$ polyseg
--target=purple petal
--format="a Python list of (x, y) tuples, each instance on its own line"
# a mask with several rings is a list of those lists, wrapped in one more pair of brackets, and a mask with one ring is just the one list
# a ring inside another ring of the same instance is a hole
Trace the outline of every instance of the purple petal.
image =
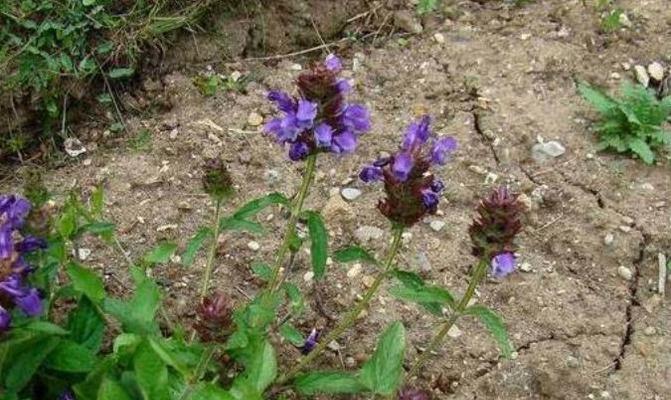
[(422, 192), (422, 202), (426, 209), (427, 209), (431, 210), (436, 208), (439, 202), (440, 197), (439, 194), (431, 190), (425, 190), (423, 191)]
[(39, 293), (36, 288), (32, 288), (23, 296), (14, 298), (15, 303), (27, 316), (33, 317), (41, 315), (43, 311), (42, 301), (40, 297)]
[(431, 190), (434, 192), (439, 193), (443, 191), (445, 186), (444, 187), (444, 183), (440, 180), (435, 178), (431, 184)]
[(291, 113), (295, 112), (296, 105), (294, 99), (290, 95), (285, 92), (281, 91), (270, 91), (267, 96), (268, 100), (275, 102), (278, 108), (282, 111), (286, 113)]
[(24, 220), (31, 208), (30, 203), (24, 199), (11, 194), (10, 196), (3, 196), (0, 199), (0, 217), (4, 216), (5, 221), (6, 221), (11, 229), (17, 229), (23, 225)]
[(354, 131), (362, 133), (369, 131), (371, 127), (370, 114), (367, 108), (360, 104), (351, 104), (347, 105), (343, 113), (342, 120), (343, 124)]
[(429, 127), (431, 120), (429, 116), (425, 115), (417, 122), (412, 122), (407, 128), (402, 147), (405, 150), (411, 151), (415, 148), (425, 143), (428, 139), (430, 135)]
[(38, 249), (42, 249), (46, 248), (47, 243), (43, 239), (32, 236), (27, 236), (29, 237), (24, 238), (21, 242), (16, 245), (16, 250), (20, 253), (26, 253), (34, 251)]
[(305, 355), (311, 352), (317, 344), (320, 336), (320, 332), (316, 329), (312, 329), (312, 330), (310, 334), (301, 348), (301, 353)]
[(0, 259), (8, 259), (14, 251), (14, 246), (12, 238), (12, 231), (10, 225), (5, 225), (0, 228)]
[(11, 324), (11, 314), (6, 309), (1, 306), (0, 307), (0, 333), (8, 330)]
[(446, 163), (449, 158), (449, 155), (456, 150), (457, 146), (457, 141), (452, 137), (448, 137), (440, 139), (436, 142), (433, 148), (431, 156), (432, 161), (436, 164), (443, 165)]
[(22, 286), (21, 279), (16, 275), (12, 275), (7, 277), (4, 281), (0, 282), (0, 291), (4, 292), (7, 295), (14, 298), (24, 296), (27, 294), (27, 289)]
[(509, 252), (504, 252), (498, 254), (492, 258), (491, 263), (491, 273), (494, 277), (499, 278), (503, 278), (515, 271), (516, 265), (516, 259), (513, 253)]
[(339, 79), (336, 84), (336, 88), (339, 93), (344, 94), (350, 91), (351, 90), (351, 86), (350, 82), (346, 79)]
[(359, 175), (360, 179), (364, 182), (369, 183), (375, 181), (377, 181), (381, 179), (383, 175), (383, 171), (380, 167), (372, 166), (367, 166), (362, 169)]
[(398, 153), (394, 158), (392, 167), (392, 171), (394, 175), (398, 180), (403, 182), (407, 180), (410, 173), (414, 165), (414, 161), (412, 157), (409, 153)]
[(315, 137), (315, 141), (318, 147), (326, 148), (330, 147), (332, 143), (333, 133), (333, 129), (329, 125), (325, 123), (321, 123), (316, 127), (314, 131)]
[(333, 143), (331, 147), (331, 151), (337, 153), (352, 153), (356, 149), (357, 143), (357, 139), (355, 135), (350, 132), (346, 131), (334, 137)]
[(301, 99), (298, 103), (298, 107), (295, 116), (297, 121), (296, 125), (300, 128), (306, 129), (312, 127), (315, 118), (317, 114), (317, 103), (312, 102), (307, 100)]
[(19, 256), (18, 258), (11, 267), (12, 269), (12, 273), (16, 274), (16, 275), (21, 277), (25, 277), (31, 272), (34, 270), (25, 260), (23, 257)]
[(324, 64), (328, 70), (333, 71), (331, 72), (337, 73), (341, 71), (342, 69), (342, 64), (340, 59), (334, 54), (329, 54), (326, 58)]
[(292, 114), (287, 114), (287, 116), (280, 121), (280, 129), (277, 135), (278, 140), (283, 143), (287, 142), (291, 142), (295, 141), (301, 129), (299, 128), (297, 118)]
[(309, 149), (308, 145), (301, 141), (299, 141), (292, 144), (289, 151), (289, 158), (293, 161), (297, 161), (302, 160), (308, 155)]

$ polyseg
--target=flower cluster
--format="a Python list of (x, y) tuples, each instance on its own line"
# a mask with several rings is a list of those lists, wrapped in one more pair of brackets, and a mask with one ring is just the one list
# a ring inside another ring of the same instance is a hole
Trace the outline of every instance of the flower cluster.
[(347, 104), (345, 96), (351, 88), (348, 80), (337, 77), (342, 68), (341, 61), (334, 55), (329, 55), (323, 63), (317, 64), (309, 71), (300, 75), (297, 80), (298, 98), (281, 91), (271, 91), (268, 95), (268, 99), (276, 104), (278, 108), (283, 114), (281, 118), (274, 118), (265, 125), (265, 132), (274, 135), (281, 144), (289, 146), (289, 158), (294, 161), (304, 160), (308, 155), (320, 152), (347, 153), (353, 152), (357, 146), (358, 136), (370, 130), (370, 116), (366, 107), (360, 104)]
[(203, 341), (207, 342), (222, 341), (228, 336), (233, 325), (233, 305), (228, 297), (222, 293), (218, 292), (205, 298), (198, 307), (196, 311), (197, 315), (197, 321), (194, 327)]
[(514, 271), (516, 266), (514, 239), (522, 228), (521, 217), (524, 207), (522, 203), (518, 201), (518, 195), (512, 193), (505, 187), (499, 187), (479, 203), (477, 210), (478, 214), (469, 229), (469, 233), (473, 245), (472, 252), (475, 256), (491, 260), (491, 274), (498, 278), (502, 278)]
[(359, 175), (362, 180), (367, 183), (380, 180), (384, 181), (387, 198), (381, 201), (378, 206), (383, 215), (395, 223), (405, 226), (411, 226), (427, 214), (432, 214), (436, 212), (441, 193), (444, 188), (444, 183), (435, 177), (428, 169), (433, 165), (443, 165), (449, 160), (450, 154), (457, 149), (457, 141), (452, 137), (434, 138), (430, 129), (430, 116), (423, 116), (419, 121), (411, 123), (407, 129), (402, 145), (397, 153), (389, 157), (379, 159), (371, 165), (364, 168)]
[(224, 161), (219, 158), (215, 158), (206, 160), (203, 170), (203, 175), (202, 182), (204, 191), (214, 199), (220, 201), (233, 195), (234, 190), (231, 176)]
[(26, 280), (32, 270), (24, 258), (26, 254), (46, 246), (44, 241), (32, 236), (24, 236), (21, 231), (31, 207), (30, 203), (26, 200), (13, 195), (0, 196), (0, 332), (8, 330), (11, 323), (11, 315), (9, 310), (13, 305), (19, 308), (28, 316), (36, 316), (41, 314), (43, 310), (42, 301), (37, 289), (30, 287)]

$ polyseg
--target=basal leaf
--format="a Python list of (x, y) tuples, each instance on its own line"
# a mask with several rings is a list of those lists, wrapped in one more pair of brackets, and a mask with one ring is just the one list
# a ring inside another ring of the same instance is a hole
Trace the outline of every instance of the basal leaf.
[(655, 158), (654, 154), (647, 143), (642, 140), (638, 138), (630, 138), (627, 143), (630, 149), (635, 153), (647, 164), (653, 164)]
[(102, 343), (105, 327), (105, 322), (97, 307), (91, 301), (88, 297), (82, 297), (79, 301), (77, 308), (70, 312), (67, 326), (71, 333), (71, 339), (92, 351), (94, 354), (98, 352)]
[(253, 263), (251, 267), (254, 274), (258, 276), (261, 279), (267, 282), (268, 281), (272, 278), (272, 269), (265, 263)]
[(150, 265), (159, 264), (164, 264), (170, 261), (170, 259), (174, 253), (177, 249), (177, 245), (171, 242), (162, 242), (144, 256), (144, 261)]
[(501, 318), (494, 312), (485, 306), (477, 304), (467, 308), (463, 314), (477, 316), (480, 320), (490, 332), (496, 341), (502, 354), (506, 358), (510, 358), (511, 354), (513, 350), (511, 345), (506, 327)]
[(376, 349), (371, 358), (362, 366), (359, 378), (362, 384), (371, 391), (378, 395), (388, 396), (394, 394), (402, 382), (403, 365), (405, 348), (405, 330), (402, 324), (398, 321), (393, 323), (383, 332), (378, 341)]
[(295, 346), (301, 346), (304, 344), (305, 340), (302, 333), (297, 329), (291, 324), (291, 323), (287, 322), (280, 326), (279, 332), (282, 337), (290, 343)]

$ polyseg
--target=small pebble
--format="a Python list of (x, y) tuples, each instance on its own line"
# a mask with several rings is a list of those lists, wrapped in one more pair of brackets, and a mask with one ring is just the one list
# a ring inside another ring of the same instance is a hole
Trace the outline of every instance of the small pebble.
[(377, 240), (381, 239), (384, 233), (382, 229), (372, 226), (361, 226), (355, 230), (354, 235), (358, 242), (365, 243), (371, 240)]
[(440, 220), (434, 220), (430, 222), (430, 228), (436, 232), (438, 232), (442, 230), (446, 224), (444, 221)]
[(248, 248), (253, 251), (258, 251), (260, 248), (261, 247), (259, 243), (255, 241), (250, 241), (247, 245)]
[(445, 38), (443, 34), (441, 33), (435, 33), (433, 37), (434, 37), (434, 39), (437, 43), (441, 44), (445, 43)]
[(664, 79), (664, 67), (658, 62), (653, 62), (648, 66), (647, 71), (648, 72), (650, 77), (655, 80), (655, 81), (660, 82)]
[(313, 280), (314, 276), (314, 275), (313, 271), (308, 271), (303, 275), (303, 279), (305, 282), (309, 282)]
[(610, 233), (608, 233), (604, 238), (604, 244), (608, 246), (610, 246), (614, 241), (614, 235)]
[(526, 262), (524, 262), (519, 266), (520, 271), (530, 273), (528, 272), (533, 272), (533, 269), (530, 263)]
[(356, 277), (361, 272), (362, 266), (361, 264), (357, 263), (356, 263), (348, 270), (347, 275), (347, 277), (352, 278)]
[(362, 193), (359, 189), (355, 188), (351, 188), (347, 187), (349, 188), (344, 188), (341, 190), (341, 194), (344, 199), (349, 201), (353, 201), (360, 197)]
[(375, 278), (369, 275), (367, 275), (363, 277), (362, 280), (363, 283), (366, 288), (370, 288), (373, 284), (375, 280)]
[(460, 337), (463, 333), (456, 325), (453, 325), (448, 331), (448, 336), (452, 338), (456, 338)]
[(624, 279), (627, 280), (631, 280), (633, 277), (633, 272), (628, 268), (624, 266), (619, 266), (617, 271), (619, 276)]
[(263, 118), (260, 114), (256, 112), (253, 112), (249, 114), (247, 122), (249, 125), (255, 127), (261, 125), (263, 122)]
[(625, 225), (621, 225), (620, 227), (619, 225), (619, 229), (623, 232), (627, 233), (631, 231), (633, 229), (629, 226)]
[(79, 260), (84, 261), (88, 259), (92, 252), (91, 249), (85, 248), (79, 248), (78, 251), (78, 256)]
[(640, 84), (646, 87), (649, 85), (650, 79), (650, 78), (646, 69), (646, 68), (640, 65), (635, 65), (634, 68), (637, 80)]
[(644, 334), (647, 336), (652, 336), (656, 335), (657, 332), (655, 327), (649, 326), (644, 329)]

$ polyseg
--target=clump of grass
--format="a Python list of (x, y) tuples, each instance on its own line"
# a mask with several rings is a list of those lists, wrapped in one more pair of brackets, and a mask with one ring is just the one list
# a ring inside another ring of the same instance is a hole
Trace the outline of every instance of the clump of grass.
[(622, 153), (632, 153), (638, 155), (647, 165), (655, 162), (655, 152), (671, 146), (671, 132), (665, 130), (663, 126), (671, 114), (671, 95), (661, 100), (656, 97), (655, 93), (641, 85), (626, 82), (622, 85), (620, 97), (611, 96), (584, 83), (579, 84), (579, 93), (600, 113), (600, 119), (595, 127), (600, 139), (599, 144), (600, 150), (610, 149)]
[[(64, 114), (73, 102), (88, 98), (92, 87), (103, 78), (112, 82), (133, 77), (139, 64), (139, 55), (147, 45), (162, 47), (168, 33), (194, 24), (216, 0), (199, 0), (188, 2), (162, 0), (152, 1), (142, 0), (126, 2), (113, 2), (102, 0), (59, 1), (51, 0), (9, 0), (0, 2), (0, 92), (7, 94), (12, 104), (19, 104), (37, 112), (43, 123), (43, 130), (48, 130), (64, 120)], [(15, 141), (3, 136), (0, 140), (0, 155), (8, 151), (16, 152), (30, 144), (31, 140)], [(109, 82), (104, 86), (110, 92)]]

